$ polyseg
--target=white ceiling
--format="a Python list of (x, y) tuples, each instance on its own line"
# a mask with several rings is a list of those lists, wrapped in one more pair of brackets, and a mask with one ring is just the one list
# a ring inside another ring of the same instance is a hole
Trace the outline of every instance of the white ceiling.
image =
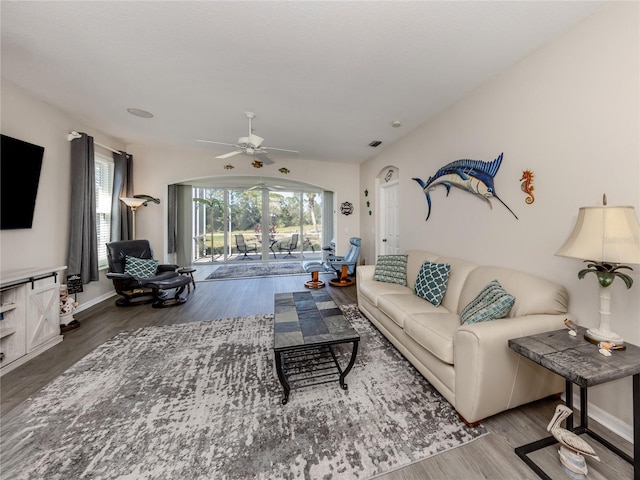
[[(254, 111), (253, 131), (265, 139), (263, 146), (298, 150), (302, 159), (361, 163), (453, 103), (605, 5), (599, 1), (224, 1), (1, 1), (1, 70), (2, 76), (52, 105), (127, 144), (158, 145), (202, 149), (216, 155), (231, 151), (228, 147), (197, 143), (196, 138), (234, 143), (249, 130), (245, 112)], [(136, 118), (125, 111), (131, 107), (154, 113), (153, 119)], [(384, 142), (376, 149), (367, 146), (373, 139)], [(403, 126), (395, 129), (389, 124), (399, 119)]]

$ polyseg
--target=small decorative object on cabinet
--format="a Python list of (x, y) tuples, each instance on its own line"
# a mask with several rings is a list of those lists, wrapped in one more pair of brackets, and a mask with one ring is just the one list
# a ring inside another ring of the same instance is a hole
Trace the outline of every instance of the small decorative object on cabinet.
[(69, 291), (66, 285), (60, 285), (60, 329), (61, 333), (72, 330), (79, 327), (80, 323), (73, 318), (73, 313), (78, 304), (79, 303), (69, 296)]
[(1, 315), (0, 326), (0, 353), (1, 351), (0, 375), (3, 375), (62, 341), (64, 337), (60, 334), (59, 317), (60, 312), (59, 301), (59, 287), (58, 272), (65, 270), (66, 266), (51, 268), (34, 268), (0, 272), (0, 311)]

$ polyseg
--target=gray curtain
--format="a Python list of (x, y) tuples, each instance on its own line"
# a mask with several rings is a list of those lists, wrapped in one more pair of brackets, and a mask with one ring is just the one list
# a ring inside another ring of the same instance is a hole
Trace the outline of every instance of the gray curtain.
[(81, 274), (83, 284), (99, 280), (97, 242), (95, 191), (95, 167), (93, 138), (83, 133), (80, 138), (72, 139), (71, 144), (71, 194), (69, 246), (67, 268), (67, 274)]
[(176, 232), (176, 260), (179, 265), (186, 266), (191, 265), (193, 240), (192, 233), (192, 213), (193, 199), (192, 186), (188, 185), (178, 185), (176, 192), (177, 223)]
[(167, 206), (168, 212), (168, 227), (167, 250), (169, 254), (176, 253), (177, 233), (177, 184), (172, 184), (168, 186), (168, 202)]
[(129, 240), (132, 239), (132, 213), (129, 207), (119, 200), (122, 197), (132, 197), (133, 193), (132, 174), (132, 167), (133, 161), (132, 156), (124, 152), (113, 153), (114, 167), (113, 190), (111, 212), (111, 220), (110, 237), (111, 241)]
[[(322, 247), (329, 246), (332, 240), (334, 240), (334, 225), (336, 220), (334, 217), (334, 195), (332, 191), (323, 191), (323, 196), (322, 200), (323, 204), (322, 219)], [(338, 254), (335, 251), (334, 254)]]

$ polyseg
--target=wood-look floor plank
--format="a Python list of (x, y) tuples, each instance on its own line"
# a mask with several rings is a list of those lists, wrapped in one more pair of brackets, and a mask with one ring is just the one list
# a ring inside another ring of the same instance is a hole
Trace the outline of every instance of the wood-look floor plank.
[[(75, 315), (82, 327), (65, 334), (64, 341), (30, 361), (0, 378), (1, 415), (3, 420), (9, 418), (17, 405), (35, 393), (76, 362), (121, 331), (156, 325), (165, 325), (198, 321), (212, 321), (216, 319), (273, 313), (273, 294), (291, 291), (305, 291), (304, 284), (309, 278), (305, 275), (232, 280), (198, 281), (185, 304), (175, 308), (153, 309), (149, 305), (125, 308), (115, 306), (114, 297)], [(559, 399), (546, 399), (488, 418), (483, 423), (491, 433), (466, 445), (432, 457), (379, 477), (384, 480), (536, 480), (538, 476), (515, 455), (514, 448), (547, 436), (545, 428)], [(589, 479), (594, 480), (633, 478), (632, 466), (587, 438), (604, 460), (599, 462), (589, 460)], [(553, 478), (567, 478), (559, 466), (555, 445), (532, 455)], [(327, 290), (338, 304), (357, 303), (355, 286), (340, 288), (327, 286)], [(592, 421), (589, 426), (631, 455), (634, 447)], [(329, 274), (321, 274), (321, 278), (327, 282), (333, 277)]]

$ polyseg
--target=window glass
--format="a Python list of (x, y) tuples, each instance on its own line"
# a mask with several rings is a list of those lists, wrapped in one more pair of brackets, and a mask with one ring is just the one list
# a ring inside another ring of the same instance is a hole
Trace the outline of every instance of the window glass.
[(106, 243), (110, 242), (111, 206), (112, 200), (113, 184), (114, 164), (113, 160), (108, 157), (95, 153), (95, 184), (96, 206), (96, 222), (99, 268), (107, 267), (107, 258)]

